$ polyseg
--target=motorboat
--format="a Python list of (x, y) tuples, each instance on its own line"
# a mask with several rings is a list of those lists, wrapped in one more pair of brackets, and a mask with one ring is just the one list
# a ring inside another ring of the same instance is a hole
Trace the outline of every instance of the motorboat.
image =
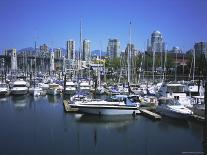
[(36, 97), (41, 95), (42, 93), (43, 95), (43, 89), (37, 85), (29, 88), (29, 93), (34, 96)]
[(163, 97), (159, 99), (158, 106), (156, 108), (156, 112), (161, 113), (159, 114), (174, 118), (187, 118), (193, 114), (193, 112), (189, 109), (179, 103), (178, 100), (177, 100), (173, 98), (169, 98)]
[(85, 97), (81, 98), (78, 100), (74, 98), (72, 98), (70, 106), (73, 108), (78, 108), (80, 112), (87, 113), (87, 114), (104, 115), (128, 115), (133, 114), (140, 113), (139, 108), (139, 103), (135, 102), (134, 101), (132, 97), (129, 97), (125, 95), (117, 95), (109, 97), (105, 100), (97, 99), (88, 99)]
[(204, 96), (194, 96), (192, 97), (192, 101), (193, 107), (191, 109), (195, 115), (196, 115), (200, 116), (205, 117), (205, 109)]
[(105, 88), (102, 86), (98, 86), (96, 89), (96, 93), (97, 95), (101, 95), (105, 93)]
[(47, 94), (50, 95), (59, 95), (61, 93), (61, 89), (60, 85), (55, 83), (51, 83), (50, 85), (49, 83), (49, 88), (47, 90)]
[(11, 94), (16, 95), (24, 95), (28, 93), (28, 83), (26, 81), (19, 79), (15, 81), (11, 84), (12, 89), (11, 87)]
[(166, 84), (163, 84), (160, 88), (158, 92), (158, 96), (161, 97), (173, 98), (177, 99), (177, 100), (180, 104), (185, 106), (188, 107), (192, 107), (191, 101), (191, 97), (187, 96), (186, 91), (185, 93), (185, 88), (186, 86), (184, 84), (180, 83), (170, 83)]
[(75, 94), (77, 85), (72, 81), (67, 81), (69, 82), (66, 82), (65, 88), (65, 92), (64, 93), (68, 95), (72, 95)]
[(8, 92), (8, 90), (9, 92), (8, 87), (6, 83), (1, 83), (0, 81), (0, 96), (4, 96), (9, 93)]
[(91, 86), (88, 81), (84, 80), (82, 81), (81, 81), (79, 85), (80, 89), (80, 91), (90, 92), (91, 88)]

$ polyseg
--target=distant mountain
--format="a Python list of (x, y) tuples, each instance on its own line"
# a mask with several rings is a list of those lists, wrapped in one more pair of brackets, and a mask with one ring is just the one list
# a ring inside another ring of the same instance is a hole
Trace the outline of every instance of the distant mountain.
[[(34, 52), (34, 50), (35, 52), (35, 48), (31, 47), (26, 47), (28, 48), (24, 48), (17, 51), (18, 52), (32, 52), (30, 51)], [(66, 54), (66, 49), (62, 48), (60, 48), (63, 54)], [(49, 51), (52, 51), (52, 47), (51, 49), (49, 46)], [(55, 51), (57, 48), (54, 48), (53, 50)], [(36, 49), (38, 51), (39, 51), (39, 48)]]
[(24, 48), (17, 51), (18, 52), (28, 52), (36, 50), (32, 47), (26, 47), (28, 48)]
[[(34, 52), (35, 50), (35, 49), (34, 47), (26, 47), (28, 48), (24, 48), (17, 51), (18, 52)], [(94, 50), (91, 52), (92, 56), (99, 56), (100, 54), (100, 50)], [(62, 48), (60, 48), (62, 52), (62, 54), (66, 55), (67, 52), (66, 49)], [(101, 52), (101, 56), (106, 56), (106, 53), (108, 52), (102, 51)], [(76, 50), (75, 52), (77, 57), (78, 56), (78, 52), (80, 51)], [(52, 47), (51, 49), (49, 46), (49, 51), (52, 51)], [(36, 49), (36, 50), (39, 51), (39, 48)], [(56, 48), (53, 49), (55, 52), (55, 49), (58, 49)]]

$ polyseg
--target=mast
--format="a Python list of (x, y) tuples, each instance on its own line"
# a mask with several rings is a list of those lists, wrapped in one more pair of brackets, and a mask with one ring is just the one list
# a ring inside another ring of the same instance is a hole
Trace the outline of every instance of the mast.
[(129, 35), (129, 41), (128, 54), (128, 84), (130, 84), (131, 80), (130, 82), (131, 71), (131, 67), (130, 69), (131, 65), (130, 67), (131, 63), (130, 61), (131, 57), (131, 20), (130, 22)]
[(185, 60), (184, 55), (184, 51), (183, 53), (183, 77), (185, 80), (184, 75), (184, 58)]
[(155, 64), (155, 51), (153, 47), (153, 64), (152, 68), (153, 76), (153, 84), (154, 82), (154, 76), (155, 66), (154, 68)]
[(37, 44), (35, 40), (35, 62), (34, 75), (35, 79), (34, 77), (34, 88), (36, 84), (35, 81), (36, 75), (35, 77), (36, 73), (36, 69), (37, 65), (36, 67), (37, 63), (37, 59), (36, 55), (37, 51)]
[(175, 81), (177, 81), (177, 49), (176, 51), (176, 60), (175, 64), (176, 62), (175, 73)]
[(193, 82), (195, 78), (195, 49), (193, 49)]
[(82, 21), (80, 21), (80, 43), (79, 56), (78, 64), (78, 68), (81, 72), (81, 78), (82, 76), (81, 63), (82, 57), (81, 59), (82, 55)]
[[(164, 55), (165, 53), (164, 61), (164, 65), (163, 78), (163, 82), (165, 80), (166, 76), (166, 71), (167, 57), (167, 48), (163, 51), (165, 52)], [(166, 46), (166, 45), (165, 44), (165, 46)]]

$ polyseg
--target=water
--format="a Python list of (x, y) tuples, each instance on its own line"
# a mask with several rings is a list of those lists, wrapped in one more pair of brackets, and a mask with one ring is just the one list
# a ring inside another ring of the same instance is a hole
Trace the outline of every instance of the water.
[(154, 121), (144, 117), (145, 116), (138, 116), (134, 118), (130, 116), (114, 117), (108, 117), (90, 116), (78, 114), (74, 114), (65, 113), (64, 111), (61, 97), (44, 96), (35, 99), (29, 96), (19, 97), (13, 97), (0, 98), (0, 154), (3, 155), (65, 155), (90, 155), (94, 154), (105, 155), (140, 155), (170, 155), (185, 154), (185, 152), (201, 152), (203, 149), (202, 145), (203, 135), (203, 129), (202, 124), (190, 121), (181, 121), (165, 118), (160, 121)]

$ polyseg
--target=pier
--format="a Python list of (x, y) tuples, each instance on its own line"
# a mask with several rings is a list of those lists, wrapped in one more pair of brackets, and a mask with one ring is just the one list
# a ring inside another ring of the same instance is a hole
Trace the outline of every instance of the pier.
[(141, 113), (145, 116), (151, 118), (155, 120), (160, 120), (162, 117), (159, 115), (146, 109), (140, 109)]
[(68, 103), (68, 101), (64, 100), (63, 103), (65, 112), (77, 112), (78, 110), (78, 108), (71, 108), (71, 107)]

